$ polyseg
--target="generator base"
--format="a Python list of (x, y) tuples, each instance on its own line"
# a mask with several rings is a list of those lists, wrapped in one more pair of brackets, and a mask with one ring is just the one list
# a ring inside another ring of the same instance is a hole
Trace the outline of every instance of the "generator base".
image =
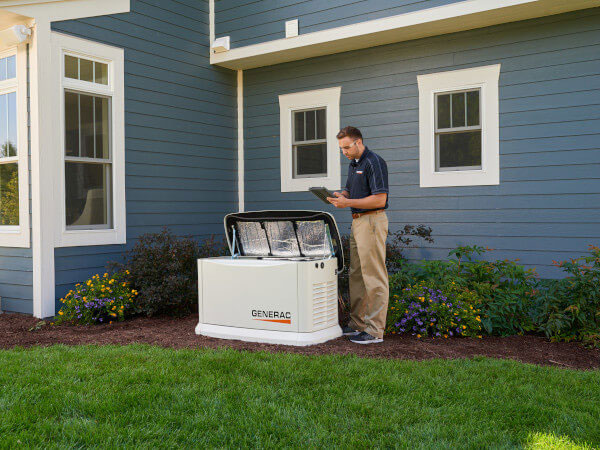
[(237, 327), (198, 323), (195, 329), (196, 334), (209, 337), (273, 344), (300, 346), (307, 346), (322, 343), (342, 336), (342, 331), (339, 325), (332, 326), (318, 331), (304, 333), (254, 329)]

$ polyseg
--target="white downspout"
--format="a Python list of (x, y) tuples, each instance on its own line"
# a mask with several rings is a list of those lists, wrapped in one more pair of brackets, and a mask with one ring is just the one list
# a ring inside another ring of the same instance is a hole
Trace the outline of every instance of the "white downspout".
[(238, 211), (245, 211), (245, 204), (244, 197), (245, 199), (244, 180), (244, 114), (243, 91), (243, 70), (237, 70), (237, 108), (238, 152)]

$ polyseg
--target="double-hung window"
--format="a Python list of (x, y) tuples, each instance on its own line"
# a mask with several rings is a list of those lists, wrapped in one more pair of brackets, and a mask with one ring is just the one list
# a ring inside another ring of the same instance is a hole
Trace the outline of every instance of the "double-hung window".
[(499, 147), (498, 86), (500, 66), (494, 65), (418, 76), (419, 93), (420, 179), (420, 187), (466, 186), (475, 185), (491, 185), (499, 183)]
[(62, 178), (61, 219), (62, 231), (59, 241), (60, 246), (125, 243), (125, 234), (123, 106), (123, 50), (96, 43), (55, 33), (54, 39), (57, 47), (56, 55), (60, 62), (62, 119), (60, 146), (62, 156), (61, 161)]
[(27, 88), (26, 84), (27, 76), (27, 47), (23, 45), (0, 53), (0, 246), (29, 247), (28, 173), (27, 136)]
[(335, 136), (339, 129), (339, 108), (341, 88), (331, 88), (283, 95), (279, 95), (280, 111), (280, 151), (281, 173), (281, 192), (306, 191), (311, 187), (323, 186), (333, 190), (340, 188), (340, 158), (337, 141)]

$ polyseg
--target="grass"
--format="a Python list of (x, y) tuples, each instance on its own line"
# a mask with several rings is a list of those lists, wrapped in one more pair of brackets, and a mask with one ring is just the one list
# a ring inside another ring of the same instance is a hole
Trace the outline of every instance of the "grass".
[(143, 345), (66, 347), (60, 345), (47, 348), (0, 350), (0, 447), (30, 446), (43, 447), (278, 447), (282, 446), (303, 447), (502, 448), (591, 448), (600, 445), (600, 371), (581, 372), (492, 359), (411, 361), (363, 359), (351, 356), (327, 356), (311, 357), (288, 354), (248, 353), (229, 350), (172, 350)]

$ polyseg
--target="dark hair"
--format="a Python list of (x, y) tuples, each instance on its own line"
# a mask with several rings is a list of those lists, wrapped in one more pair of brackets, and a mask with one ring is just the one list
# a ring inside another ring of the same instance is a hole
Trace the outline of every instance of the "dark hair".
[(362, 134), (359, 129), (356, 128), (351, 126), (347, 126), (347, 127), (342, 128), (338, 133), (336, 137), (338, 139), (342, 139), (346, 137), (348, 137), (356, 139), (362, 139)]

